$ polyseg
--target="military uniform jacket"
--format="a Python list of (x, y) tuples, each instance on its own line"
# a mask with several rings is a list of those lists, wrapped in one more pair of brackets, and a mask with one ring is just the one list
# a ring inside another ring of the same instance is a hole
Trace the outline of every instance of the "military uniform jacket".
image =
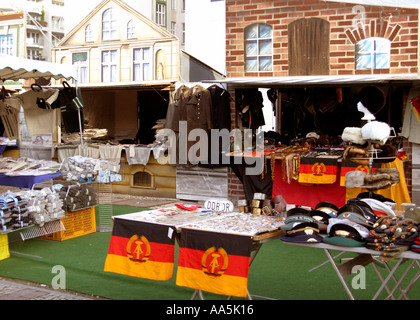
[(206, 89), (201, 86), (195, 86), (189, 90), (189, 98), (186, 104), (186, 108), (187, 130), (189, 132), (194, 129), (198, 128), (207, 131), (213, 128), (213, 109), (212, 104), (211, 95), (210, 91)]

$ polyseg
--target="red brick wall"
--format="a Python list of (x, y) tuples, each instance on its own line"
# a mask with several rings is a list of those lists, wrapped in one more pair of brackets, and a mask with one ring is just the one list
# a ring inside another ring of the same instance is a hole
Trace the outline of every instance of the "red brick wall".
[[(359, 12), (353, 11), (356, 4), (331, 2), (320, 0), (226, 0), (226, 63), (227, 77), (284, 76), (288, 76), (288, 24), (296, 19), (314, 17), (325, 19), (330, 22), (330, 56), (329, 61), (330, 75), (347, 75), (371, 73), (371, 70), (355, 70), (355, 42), (364, 37), (374, 36), (383, 37), (391, 40), (391, 62), (390, 69), (375, 70), (374, 73), (418, 73), (418, 27), (419, 19), (417, 10), (393, 7), (363, 6), (365, 13), (365, 29), (357, 29), (353, 28), (353, 20)], [(267, 23), (273, 26), (273, 72), (245, 72), (244, 61), (244, 28), (254, 23)], [(228, 186), (230, 199), (236, 204), (238, 199), (244, 199), (243, 187), (240, 181), (229, 168)], [(404, 148), (409, 156), (405, 172), (408, 186), (411, 195), (411, 144), (404, 142)], [(232, 128), (235, 128), (234, 95), (234, 90), (229, 90), (232, 97)]]
[[(350, 3), (341, 3), (318, 0), (226, 0), (226, 64), (228, 77), (259, 76), (288, 76), (288, 24), (296, 19), (314, 17), (325, 19), (330, 22), (330, 75), (370, 73), (370, 70), (355, 70), (355, 46), (351, 39), (357, 40), (364, 36), (381, 36), (391, 40), (391, 65), (390, 69), (374, 71), (382, 73), (417, 73), (418, 19), (418, 11), (414, 9), (388, 7), (368, 6), (364, 5), (365, 15), (365, 30), (354, 30), (353, 25), (353, 20), (358, 13), (352, 11), (355, 5)], [(273, 28), (273, 72), (266, 72), (244, 73), (244, 27), (258, 22), (271, 24)], [(395, 37), (393, 33), (398, 31)]]

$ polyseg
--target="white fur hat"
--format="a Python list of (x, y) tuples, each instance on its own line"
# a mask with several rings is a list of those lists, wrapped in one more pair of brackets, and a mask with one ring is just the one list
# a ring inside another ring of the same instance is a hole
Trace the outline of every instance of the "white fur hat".
[(344, 128), (341, 139), (346, 142), (349, 142), (361, 145), (365, 144), (366, 141), (363, 139), (362, 135), (361, 128), (355, 127), (348, 127)]
[(363, 139), (371, 141), (382, 145), (385, 144), (390, 135), (390, 130), (391, 130), (388, 124), (383, 122), (375, 121), (371, 121), (364, 125), (361, 129)]

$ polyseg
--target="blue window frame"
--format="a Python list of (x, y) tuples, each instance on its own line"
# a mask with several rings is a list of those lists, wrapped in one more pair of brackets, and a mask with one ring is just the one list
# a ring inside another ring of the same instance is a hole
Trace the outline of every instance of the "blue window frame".
[(245, 71), (272, 71), (273, 62), (272, 51), (273, 53), (272, 34), (272, 27), (267, 24), (260, 23), (251, 25), (245, 28)]
[(390, 68), (390, 51), (391, 45), (389, 40), (384, 38), (373, 37), (371, 38), (363, 39), (356, 44), (356, 70), (367, 69), (385, 69)]

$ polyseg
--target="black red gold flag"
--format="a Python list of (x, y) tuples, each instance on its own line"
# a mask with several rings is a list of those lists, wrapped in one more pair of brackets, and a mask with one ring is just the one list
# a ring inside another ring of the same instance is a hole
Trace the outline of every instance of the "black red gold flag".
[(416, 98), (411, 99), (411, 102), (412, 110), (415, 115), (418, 122), (420, 123), (420, 96), (414, 97)]
[(155, 280), (168, 280), (172, 278), (174, 265), (174, 259), (175, 241), (172, 230), (169, 230), (170, 227), (162, 225), (124, 219), (116, 217), (114, 220), (114, 224), (107, 256), (105, 262), (104, 271)]
[[(340, 170), (340, 186), (345, 186), (345, 177), (348, 172), (356, 170), (361, 171), (368, 173), (370, 168), (366, 165), (361, 165), (351, 161), (343, 159)], [(373, 163), (372, 168), (372, 172), (374, 172), (377, 168), (381, 167), (381, 164), (377, 163)]]
[(248, 276), (252, 243), (252, 238), (249, 236), (236, 235), (189, 229), (182, 229), (181, 234), (176, 282), (177, 285), (219, 294), (231, 296), (246, 297), (247, 295)]
[(338, 159), (305, 157), (301, 157), (299, 171), (299, 176), (298, 183), (324, 184), (332, 184), (336, 181), (337, 177), (337, 160)]

